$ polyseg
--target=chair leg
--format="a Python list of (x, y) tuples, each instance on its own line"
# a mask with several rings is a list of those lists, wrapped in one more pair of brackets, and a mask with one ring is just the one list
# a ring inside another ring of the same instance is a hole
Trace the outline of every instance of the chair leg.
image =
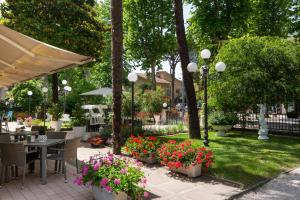
[(6, 170), (6, 166), (2, 165), (1, 174), (1, 179), (0, 186), (2, 189), (2, 187), (4, 183)]
[(78, 166), (78, 161), (76, 157), (76, 169), (77, 175), (79, 173)]
[(55, 160), (55, 167), (54, 172), (57, 173), (57, 168), (58, 162), (59, 161)]
[(62, 161), (64, 170), (63, 169), (64, 173), (65, 183), (67, 183), (67, 173), (65, 161), (64, 160)]
[(23, 190), (24, 189), (25, 177), (26, 170), (26, 166), (23, 166), (22, 171), (23, 171), (22, 174), (22, 184), (21, 189)]
[(60, 165), (62, 165), (61, 161), (58, 161), (58, 167), (59, 165), (58, 169), (58, 173), (62, 172), (61, 171), (62, 166)]

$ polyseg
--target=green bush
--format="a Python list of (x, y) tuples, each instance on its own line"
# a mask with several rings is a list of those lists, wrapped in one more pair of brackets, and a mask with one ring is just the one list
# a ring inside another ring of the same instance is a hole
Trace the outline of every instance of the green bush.
[(84, 113), (84, 111), (81, 107), (80, 104), (77, 104), (75, 107), (75, 108), (72, 113), (72, 123), (71, 121), (72, 126), (83, 126), (87, 125), (88, 120)]
[(208, 121), (210, 125), (234, 125), (238, 122), (238, 118), (236, 114), (232, 113), (226, 113), (219, 111), (215, 111), (210, 114), (208, 118)]
[(48, 108), (48, 112), (52, 115), (52, 120), (54, 121), (58, 121), (62, 116), (62, 110), (63, 110), (61, 105), (56, 103), (54, 103)]

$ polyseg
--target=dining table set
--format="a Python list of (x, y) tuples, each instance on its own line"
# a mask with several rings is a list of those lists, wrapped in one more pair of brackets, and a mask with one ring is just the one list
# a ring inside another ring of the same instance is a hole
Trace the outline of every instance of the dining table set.
[[(48, 153), (47, 151), (50, 147), (54, 147), (60, 144), (64, 144), (66, 142), (65, 139), (53, 139), (49, 138), (43, 141), (40, 140), (38, 131), (28, 131), (22, 130), (24, 131), (10, 132), (1, 132), (0, 135), (0, 158), (1, 160), (1, 145), (3, 146), (8, 143), (10, 144), (19, 143), (23, 143), (25, 150), (26, 153), (30, 153), (34, 150), (37, 155), (38, 153), (38, 158), (40, 162), (40, 180), (42, 185), (48, 184), (47, 183), (47, 157)], [(1, 138), (5, 138), (9, 138), (10, 139), (5, 141), (1, 139)]]

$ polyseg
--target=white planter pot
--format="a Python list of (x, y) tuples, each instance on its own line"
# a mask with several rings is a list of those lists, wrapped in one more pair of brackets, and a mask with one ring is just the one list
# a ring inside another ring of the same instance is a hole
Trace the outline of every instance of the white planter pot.
[(148, 164), (153, 164), (157, 163), (157, 161), (156, 157), (151, 157), (153, 156), (147, 157), (137, 157), (135, 156), (136, 159), (140, 161), (144, 162)]
[(160, 115), (153, 115), (155, 120), (155, 125), (158, 125), (160, 121)]
[(217, 135), (223, 137), (228, 135), (224, 132), (231, 129), (232, 127), (232, 125), (212, 125), (212, 127), (213, 129), (218, 131)]
[(75, 126), (73, 127), (74, 137), (83, 137), (85, 135), (86, 131), (86, 126)]
[(62, 126), (62, 121), (51, 121), (50, 124), (51, 128), (52, 128), (56, 131), (60, 131)]
[(191, 165), (187, 167), (174, 168), (170, 169), (171, 171), (181, 173), (185, 175), (187, 175), (187, 176), (192, 178), (201, 176), (201, 172), (202, 166), (201, 164), (199, 165), (194, 165), (196, 166)]
[(126, 200), (128, 199), (128, 195), (127, 194), (123, 192), (115, 193), (110, 193), (100, 187), (92, 186), (92, 189), (94, 197), (95, 200)]

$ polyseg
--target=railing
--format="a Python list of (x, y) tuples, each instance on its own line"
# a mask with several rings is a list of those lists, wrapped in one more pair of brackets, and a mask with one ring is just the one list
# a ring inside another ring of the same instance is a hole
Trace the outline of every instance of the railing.
[[(267, 114), (265, 117), (270, 132), (288, 135), (299, 135), (300, 137), (300, 118), (290, 118), (285, 114)], [(259, 114), (255, 113), (250, 113), (252, 114), (246, 113), (248, 114), (238, 114), (239, 119), (239, 123), (234, 126), (234, 128), (238, 129), (251, 130), (258, 130), (259, 128)]]

